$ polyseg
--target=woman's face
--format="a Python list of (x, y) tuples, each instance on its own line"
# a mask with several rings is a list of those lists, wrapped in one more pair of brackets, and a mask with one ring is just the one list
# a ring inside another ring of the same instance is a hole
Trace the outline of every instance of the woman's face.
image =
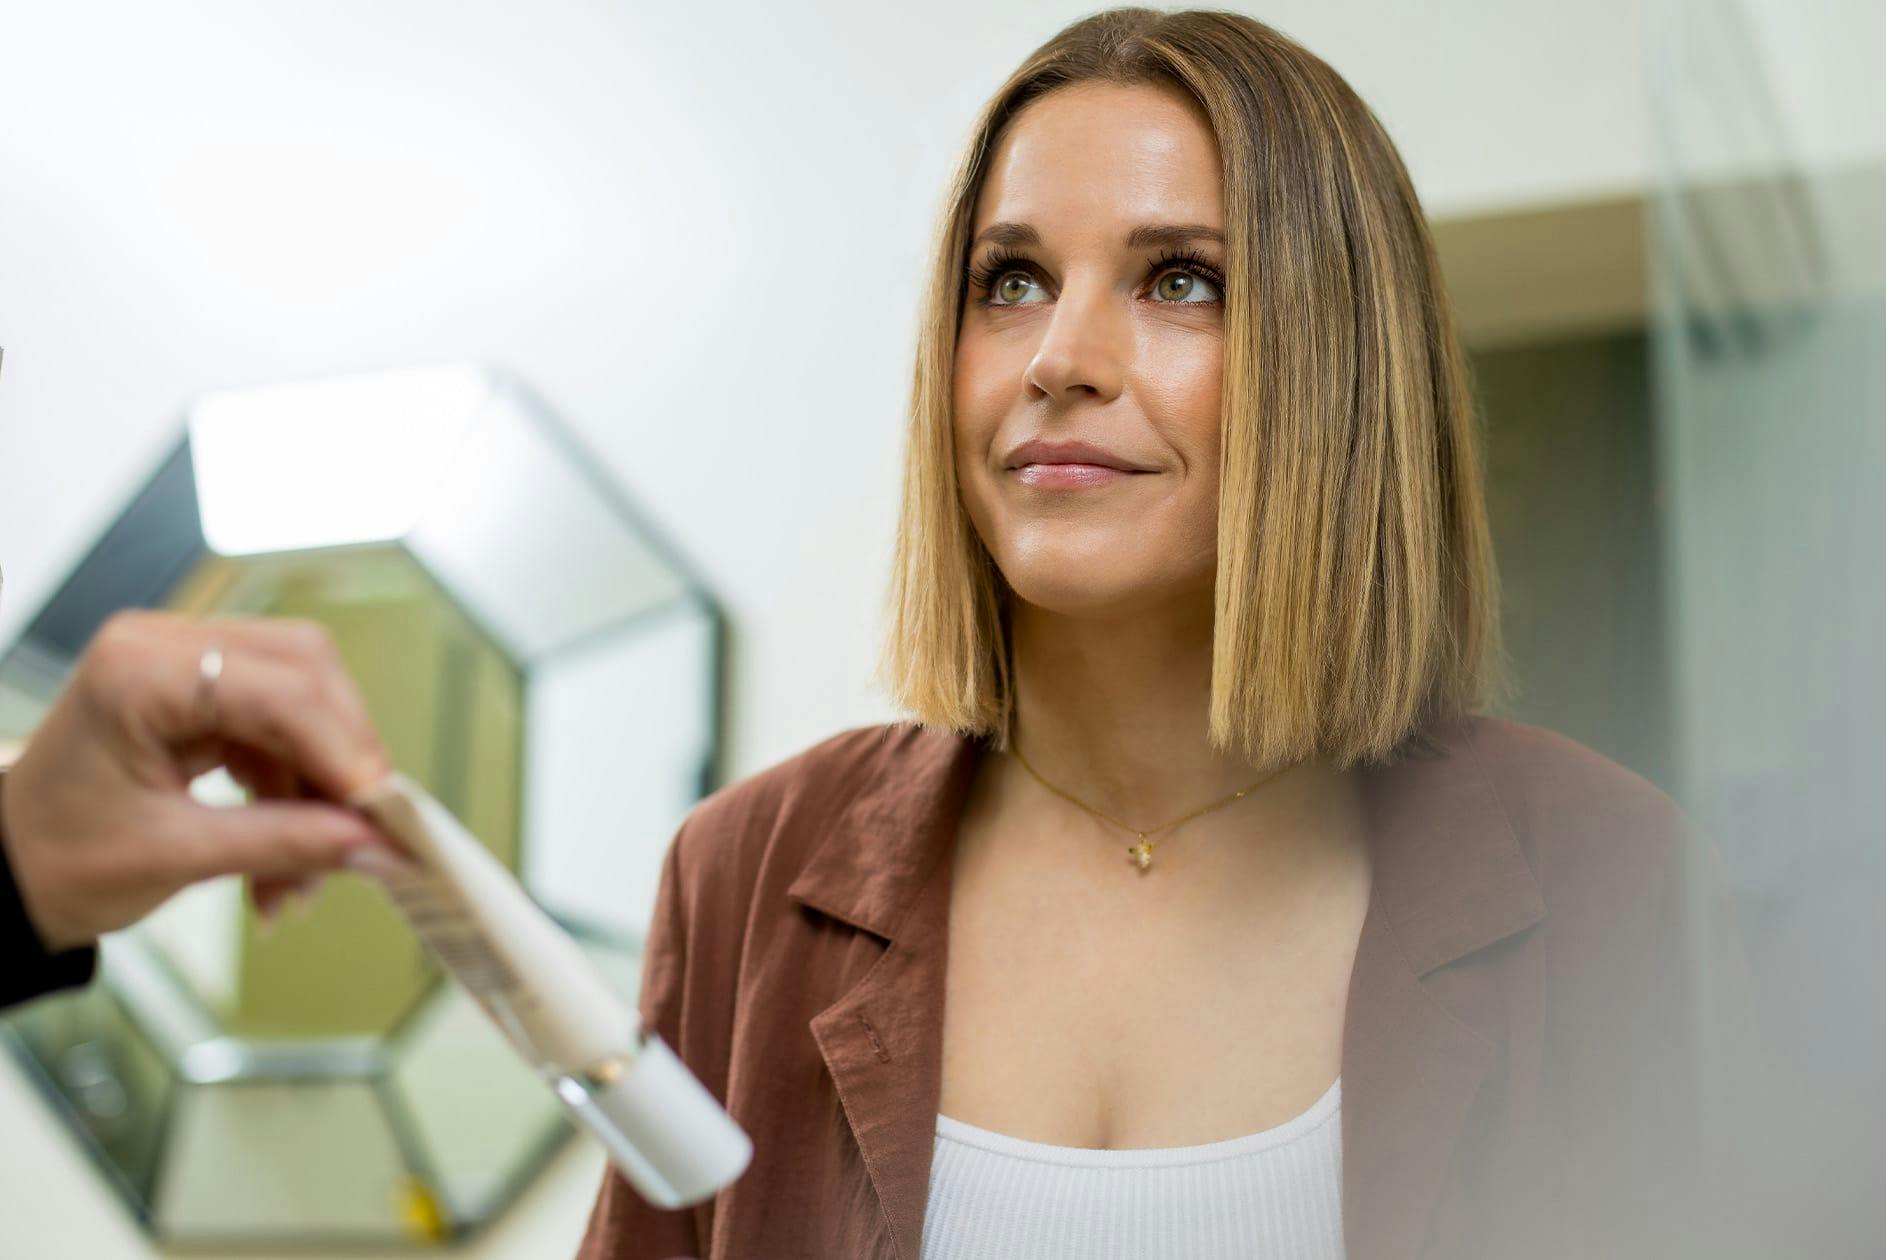
[[(1219, 154), (1209, 125), (1188, 99), (1162, 87), (1079, 84), (1036, 100), (1014, 119), (997, 144), (973, 217), (965, 309), (959, 326), (953, 381), (954, 448), (962, 497), (982, 540), (1022, 601), (1064, 614), (1133, 614), (1170, 606), (1175, 596), (1211, 592), (1215, 568), (1225, 258)], [(1137, 472), (1052, 465), (1082, 455), (1050, 452), (1031, 468), (1012, 451), (1028, 441), (1092, 443)], [(1190, 229), (1175, 239), (1146, 237), (1144, 229)]]

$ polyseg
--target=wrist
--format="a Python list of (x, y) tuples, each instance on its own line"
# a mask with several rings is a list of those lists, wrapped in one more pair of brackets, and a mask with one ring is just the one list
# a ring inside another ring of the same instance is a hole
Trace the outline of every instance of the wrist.
[(82, 932), (68, 930), (48, 904), (43, 877), (30, 845), (22, 842), (14, 813), (14, 798), (17, 794), (12, 767), (0, 768), (0, 857), (10, 870), (16, 895), (25, 914), (28, 926), (37, 937), (48, 954), (60, 954), (95, 943), (94, 938)]

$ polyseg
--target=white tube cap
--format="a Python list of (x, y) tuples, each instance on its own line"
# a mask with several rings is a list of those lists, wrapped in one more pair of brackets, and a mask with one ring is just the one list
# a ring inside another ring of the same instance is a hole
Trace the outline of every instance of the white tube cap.
[(748, 1166), (753, 1151), (750, 1138), (660, 1037), (651, 1031), (628, 1069), (609, 1083), (589, 1088), (570, 1075), (556, 1078), (556, 1092), (580, 1124), (602, 1142), (612, 1162), (643, 1197), (662, 1208), (679, 1208), (706, 1200), (737, 1178)]

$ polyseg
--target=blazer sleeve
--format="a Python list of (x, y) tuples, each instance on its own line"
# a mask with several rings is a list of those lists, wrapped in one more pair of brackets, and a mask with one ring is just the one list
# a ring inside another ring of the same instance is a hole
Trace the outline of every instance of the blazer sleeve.
[(1745, 1250), (1756, 1224), (1748, 1200), (1752, 1188), (1735, 1175), (1746, 1155), (1724, 1103), (1737, 1107), (1744, 1116), (1756, 1060), (1749, 1054), (1759, 1033), (1746, 960), (1734, 917), (1732, 895), (1714, 846), (1667, 801), (1639, 839), (1665, 859), (1636, 874), (1655, 882), (1636, 900), (1637, 913), (1618, 913), (1619, 939), (1628, 943), (1598, 1002), (1583, 1012), (1583, 1033), (1567, 1048), (1584, 1067), (1579, 1088), (1560, 1099), (1561, 1135), (1579, 1155), (1560, 1184), (1560, 1230), (1574, 1243), (1566, 1255), (1676, 1258), (1782, 1254)]
[[(0, 1009), (55, 990), (89, 984), (96, 971), (97, 946), (93, 943), (60, 952), (49, 951), (30, 919), (11, 869), (9, 844), (4, 831), (4, 813), (0, 811)], [(6, 772), (0, 769), (0, 793), (4, 793)]]
[(1681, 833), (1686, 852), (1680, 878), (1667, 895), (1662, 923), (1663, 993), (1670, 996), (1658, 1003), (1659, 1024), (1682, 1055), (1670, 1077), (1683, 1083), (1692, 1127), (1674, 1154), (1689, 1161), (1687, 1176), (1676, 1183), (1690, 1198), (1682, 1212), (1665, 1212), (1662, 1256), (1689, 1254), (1714, 1257), (1786, 1255), (1795, 1225), (1769, 1215), (1769, 1192), (1785, 1172), (1780, 1166), (1764, 1167), (1766, 1160), (1792, 1158), (1801, 1146), (1767, 1142), (1763, 1101), (1772, 1097), (1768, 1043), (1731, 884), (1718, 847), (1685, 819)]
[[(576, 1260), (670, 1260), (674, 1257), (701, 1257), (711, 1218), (712, 1200), (689, 1208), (661, 1209), (644, 1199), (613, 1164), (607, 1164)], [(644, 945), (638, 1006), (643, 1028), (653, 1030), (705, 1082), (709, 1080), (696, 1062), (702, 1050), (685, 1039), (682, 1014), (687, 972), (690, 920), (681, 878), (681, 845), (690, 823), (684, 822), (669, 846), (661, 866), (656, 899)]]

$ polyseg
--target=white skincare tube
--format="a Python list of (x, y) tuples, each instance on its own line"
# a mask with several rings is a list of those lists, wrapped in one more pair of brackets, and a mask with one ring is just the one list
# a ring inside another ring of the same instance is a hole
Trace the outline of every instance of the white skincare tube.
[(603, 1143), (612, 1161), (640, 1194), (659, 1207), (676, 1208), (701, 1202), (737, 1178), (751, 1162), (752, 1141), (656, 1033), (642, 1029), (636, 1011), (605, 981), (577, 944), (525, 892), (506, 868), (431, 795), (399, 771), (349, 801), (403, 846), (413, 861), (377, 863), (369, 869), (444, 968), (460, 983), (550, 1086), (579, 1123)]

